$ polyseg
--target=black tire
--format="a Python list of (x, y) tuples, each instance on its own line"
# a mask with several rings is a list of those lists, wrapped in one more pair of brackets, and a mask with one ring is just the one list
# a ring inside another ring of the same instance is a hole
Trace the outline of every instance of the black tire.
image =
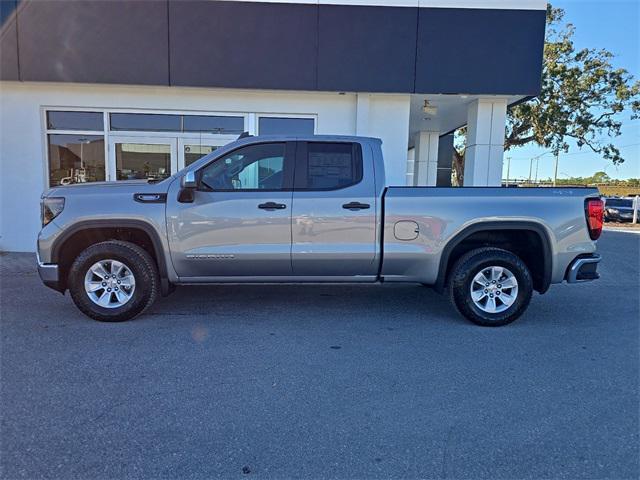
[[(501, 326), (511, 323), (521, 316), (529, 305), (533, 291), (531, 275), (526, 265), (519, 257), (508, 251), (503, 249), (487, 247), (473, 250), (465, 254), (457, 260), (450, 272), (449, 291), (452, 303), (461, 314), (474, 323), (481, 326)], [(506, 310), (498, 313), (490, 313), (483, 310), (476, 305), (471, 296), (471, 284), (474, 278), (479, 272), (493, 266), (504, 267), (510, 271), (516, 279), (518, 283), (516, 299)]]
[[(75, 260), (70, 269), (68, 279), (69, 290), (74, 303), (85, 315), (102, 322), (119, 322), (129, 320), (142, 313), (153, 304), (158, 294), (160, 283), (156, 265), (150, 254), (136, 244), (123, 241), (111, 240), (92, 245), (83, 251)], [(135, 277), (135, 288), (129, 300), (121, 306), (114, 308), (105, 308), (93, 302), (85, 290), (84, 282), (86, 274), (95, 263), (107, 259), (111, 259), (124, 263)]]

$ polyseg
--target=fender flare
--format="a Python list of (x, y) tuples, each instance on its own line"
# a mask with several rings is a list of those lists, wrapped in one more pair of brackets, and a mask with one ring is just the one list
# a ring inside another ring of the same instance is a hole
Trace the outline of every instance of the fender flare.
[(504, 221), (494, 222), (490, 221), (476, 223), (468, 226), (454, 236), (447, 244), (444, 248), (440, 258), (438, 276), (434, 288), (438, 292), (444, 291), (450, 255), (456, 246), (475, 233), (486, 231), (507, 230), (516, 230), (531, 231), (537, 234), (540, 239), (543, 250), (543, 274), (542, 283), (539, 290), (541, 294), (546, 292), (551, 284), (553, 266), (552, 261), (553, 257), (550, 238), (548, 233), (541, 224), (531, 221)]
[(53, 242), (51, 258), (53, 263), (59, 263), (61, 250), (64, 244), (74, 235), (79, 232), (87, 230), (95, 230), (107, 228), (133, 228), (141, 230), (148, 235), (151, 241), (155, 256), (157, 260), (158, 272), (160, 277), (162, 294), (164, 296), (172, 291), (169, 284), (166, 259), (162, 242), (156, 229), (150, 223), (140, 220), (125, 219), (121, 220), (110, 219), (108, 220), (87, 220), (76, 223), (65, 229), (63, 233)]

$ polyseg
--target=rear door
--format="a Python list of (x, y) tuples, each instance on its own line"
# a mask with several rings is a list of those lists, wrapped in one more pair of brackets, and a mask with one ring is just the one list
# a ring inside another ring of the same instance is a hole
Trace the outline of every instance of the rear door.
[(292, 258), (293, 274), (297, 276), (325, 277), (358, 277), (362, 280), (374, 280), (378, 269), (376, 253), (376, 223), (377, 205), (375, 191), (373, 165), (370, 151), (363, 152), (363, 145), (351, 142), (299, 142), (297, 147), (292, 214)]

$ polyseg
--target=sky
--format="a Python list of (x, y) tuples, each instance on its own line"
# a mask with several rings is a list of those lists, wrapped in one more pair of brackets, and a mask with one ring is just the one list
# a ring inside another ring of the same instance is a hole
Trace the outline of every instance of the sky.
[[(605, 48), (615, 54), (614, 66), (627, 69), (636, 79), (640, 81), (640, 0), (554, 0), (552, 4), (565, 10), (565, 21), (575, 26), (574, 42), (577, 48)], [(640, 178), (640, 119), (630, 120), (626, 114), (623, 118), (622, 135), (608, 140), (620, 148), (625, 161), (622, 165), (616, 166), (591, 152), (588, 147), (580, 149), (573, 143), (568, 153), (561, 153), (559, 159), (558, 177), (578, 176), (587, 177), (598, 171), (604, 171), (613, 178)], [(531, 145), (513, 149), (505, 153), (503, 177), (506, 178), (508, 162), (506, 158), (511, 157), (509, 178), (528, 178), (532, 157), (546, 153), (546, 149)], [(554, 173), (555, 160), (552, 154), (546, 154), (538, 160), (538, 178), (552, 178)], [(533, 161), (533, 176), (535, 176), (536, 162)]]

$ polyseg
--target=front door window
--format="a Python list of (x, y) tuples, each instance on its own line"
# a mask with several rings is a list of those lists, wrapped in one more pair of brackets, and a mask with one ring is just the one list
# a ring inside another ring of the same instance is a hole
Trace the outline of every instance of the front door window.
[(202, 183), (205, 188), (218, 191), (233, 190), (281, 190), (284, 186), (284, 170), (285, 144), (281, 143), (251, 145), (239, 149), (205, 167), (202, 174)]

